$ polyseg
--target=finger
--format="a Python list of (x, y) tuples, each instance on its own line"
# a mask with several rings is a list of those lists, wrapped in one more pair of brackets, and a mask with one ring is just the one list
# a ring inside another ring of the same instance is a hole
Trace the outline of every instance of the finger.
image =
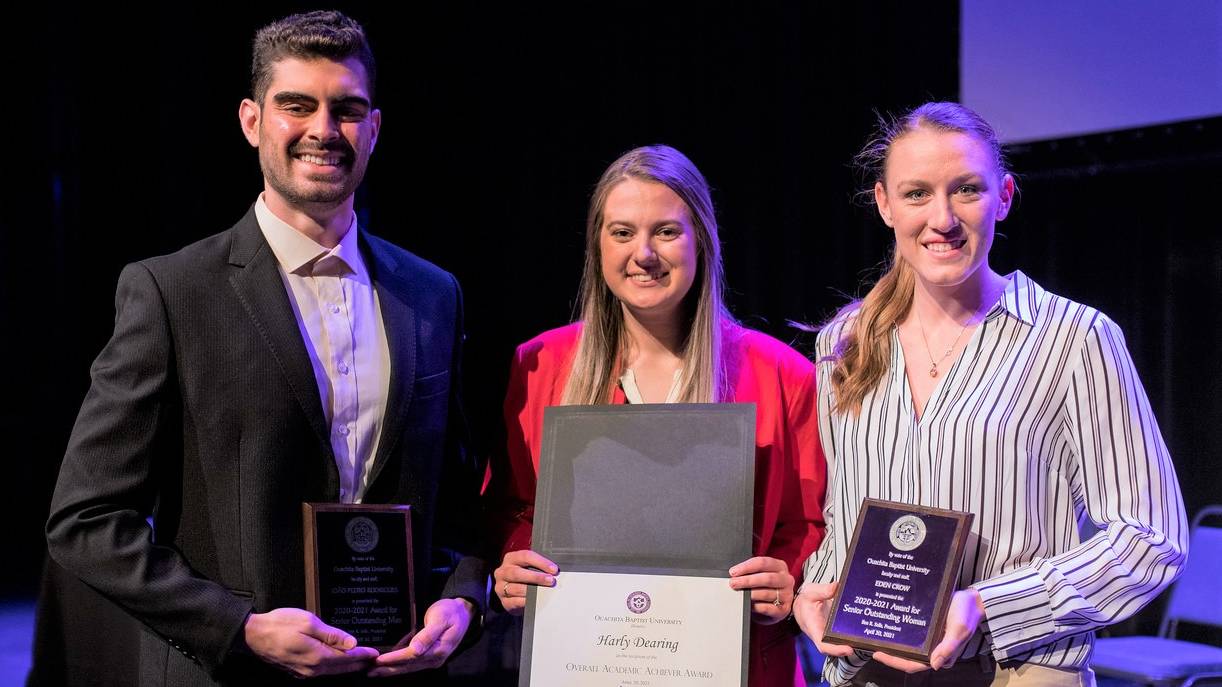
[(837, 589), (837, 582), (823, 584), (815, 583), (804, 584), (799, 591), (799, 596), (810, 599), (814, 601), (826, 601), (831, 599), (835, 596)]
[(935, 648), (931, 653), (930, 658), (930, 666), (936, 670), (951, 664), (958, 660), (967, 643), (959, 639), (946, 636)]
[(524, 594), (523, 596), (504, 598), (501, 599), (504, 610), (511, 615), (518, 616), (523, 615), (527, 600)]
[(919, 662), (891, 655), (881, 651), (876, 651), (873, 655), (874, 660), (888, 666), (907, 673), (913, 673), (925, 671), (930, 669), (929, 665)]
[(854, 649), (850, 646), (823, 641), (831, 606), (829, 599), (835, 594), (836, 584), (805, 585), (799, 594), (795, 596), (793, 603), (795, 617), (803, 631), (815, 644), (819, 651), (826, 656), (845, 657), (854, 654)]
[(429, 669), (437, 668), (443, 665), (444, 661), (431, 659), (418, 658), (405, 663), (392, 666), (377, 666), (366, 673), (370, 678), (379, 678), (396, 676)]
[(740, 590), (749, 589), (785, 589), (792, 588), (792, 577), (783, 573), (761, 573), (749, 574), (730, 578), (730, 585), (732, 589)]
[(815, 625), (818, 632), (818, 637), (815, 642), (821, 653), (832, 656), (841, 657), (846, 657), (854, 654), (856, 649), (846, 644), (830, 642), (823, 639), (825, 635), (827, 625), (828, 615), (826, 608), (816, 610), (816, 616)]
[(357, 641), (352, 635), (338, 628), (328, 625), (315, 617), (303, 632), (306, 636), (311, 637), (328, 646), (342, 651), (346, 651), (357, 646)]
[(799, 595), (794, 598), (792, 606), (794, 616), (797, 623), (802, 632), (812, 639), (817, 639), (821, 638), (823, 630), (823, 626), (819, 625), (817, 636), (815, 633), (814, 621), (814, 616), (818, 613), (817, 608), (818, 603)]
[(853, 647), (847, 645), (821, 641), (814, 642), (820, 653), (826, 656), (845, 657), (853, 655), (855, 651)]
[(773, 605), (779, 598), (782, 606), (790, 596), (784, 588), (766, 586), (754, 588), (750, 590), (750, 595), (753, 602), (767, 603)]
[(559, 570), (558, 566), (552, 561), (532, 550), (520, 550), (507, 553), (504, 558), (503, 563), (520, 567), (532, 567), (553, 574), (557, 574)]
[(462, 637), (462, 633), (451, 627), (425, 652), (420, 656), (420, 660), (428, 662), (434, 661), (439, 665), (442, 663), (453, 653)]
[(371, 677), (385, 677), (438, 667), (443, 664), (445, 660), (453, 650), (456, 643), (451, 644), (446, 647), (442, 641), (438, 641), (429, 646), (427, 650), (422, 652), (410, 645), (402, 649), (384, 654), (378, 657), (374, 668), (367, 673)]
[(507, 582), (500, 585), (497, 594), (504, 606), (506, 602), (517, 600), (524, 604), (529, 590), (531, 586), (555, 587), (557, 582), (553, 579), (550, 584), (534, 585)]
[(468, 629), (474, 611), (470, 604), (464, 600), (441, 600), (431, 607), (425, 617), (426, 626), (438, 629), (439, 633), (430, 647), (420, 653), (422, 658), (435, 658), (442, 663), (453, 652)]
[(412, 660), (418, 658), (418, 652), (410, 645), (403, 648), (382, 654), (375, 659), (378, 666), (395, 666)]
[(755, 604), (752, 608), (752, 622), (761, 625), (772, 625), (779, 622), (787, 617), (787, 612), (783, 608), (774, 606), (771, 604)]
[(319, 660), (313, 671), (314, 675), (333, 675), (353, 672), (364, 669), (373, 664), (379, 654), (375, 649), (368, 647), (356, 647), (336, 655), (325, 657)]
[(731, 577), (761, 572), (788, 572), (788, 566), (782, 561), (778, 559), (769, 557), (759, 556), (748, 559), (728, 569)]
[(426, 622), (425, 626), (413, 637), (406, 648), (407, 650), (411, 650), (416, 657), (425, 654), (438, 640), (440, 636), (448, 624)]
[(752, 608), (755, 613), (761, 614), (780, 619), (788, 616), (791, 610), (790, 599), (782, 592), (775, 590), (757, 590), (752, 593)]
[(521, 567), (510, 567), (506, 566), (498, 570), (498, 581), (502, 587), (506, 584), (531, 584), (550, 587), (555, 585), (555, 577), (551, 574)]

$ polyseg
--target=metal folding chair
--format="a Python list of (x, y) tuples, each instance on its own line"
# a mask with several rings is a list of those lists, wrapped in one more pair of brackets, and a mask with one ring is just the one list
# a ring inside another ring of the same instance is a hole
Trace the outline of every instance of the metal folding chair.
[(1222, 627), (1222, 594), (1218, 593), (1222, 579), (1222, 528), (1202, 526), (1201, 522), (1210, 517), (1222, 517), (1222, 505), (1212, 505), (1201, 510), (1192, 521), (1189, 548), (1189, 561), (1180, 577), (1175, 583), (1157, 637), (1135, 636), (1097, 639), (1091, 666), (1097, 674), (1160, 687), (1187, 687), (1207, 678), (1222, 679), (1222, 648), (1174, 639), (1177, 626), (1180, 621)]

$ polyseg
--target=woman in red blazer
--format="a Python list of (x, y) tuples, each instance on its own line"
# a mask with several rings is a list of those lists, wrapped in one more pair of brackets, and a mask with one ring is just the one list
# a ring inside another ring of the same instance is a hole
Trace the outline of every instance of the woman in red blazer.
[(681, 152), (666, 146), (649, 146), (628, 151), (606, 170), (592, 196), (588, 218), (581, 321), (539, 335), (516, 350), (505, 406), (508, 451), (494, 459), (489, 493), (495, 530), (501, 544), (502, 565), (494, 572), (495, 593), (508, 612), (522, 612), (528, 584), (553, 586), (558, 566), (529, 548), (544, 407), (569, 404), (692, 402), (753, 402), (757, 404), (756, 475), (753, 543), (755, 556), (729, 569), (733, 589), (750, 590), (755, 627), (751, 635), (749, 681), (751, 687), (804, 685), (795, 659), (793, 623), (780, 623), (790, 615), (795, 576), (805, 558), (818, 547), (823, 535), (822, 510), (826, 469), (817, 433), (814, 367), (808, 360), (774, 338), (738, 325), (723, 305), (720, 247), (708, 186), (700, 172)]

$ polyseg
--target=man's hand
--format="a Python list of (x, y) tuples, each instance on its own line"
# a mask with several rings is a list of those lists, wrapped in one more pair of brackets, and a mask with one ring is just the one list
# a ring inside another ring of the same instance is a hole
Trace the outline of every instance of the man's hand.
[(553, 562), (532, 550), (518, 550), (506, 554), (501, 565), (493, 573), (494, 590), (506, 611), (513, 615), (520, 615), (524, 612), (529, 585), (533, 585), (550, 587), (555, 586), (559, 567)]
[(805, 584), (794, 599), (793, 610), (795, 618), (803, 632), (815, 643), (819, 651), (825, 656), (845, 657), (853, 654), (854, 650), (848, 645), (825, 643), (823, 639), (832, 600), (836, 593), (837, 583), (827, 584)]
[(262, 660), (289, 672), (298, 677), (309, 677), (340, 674), (362, 670), (373, 664), (379, 653), (375, 649), (357, 646), (355, 638), (341, 630), (327, 625), (314, 615), (305, 610), (293, 608), (278, 608), (263, 614), (253, 613), (248, 617), (244, 629), (245, 641), (252, 652)]
[(918, 672), (932, 668), (935, 670), (952, 665), (958, 660), (968, 640), (972, 637), (985, 614), (982, 600), (978, 592), (972, 587), (955, 593), (952, 597), (946, 620), (946, 629), (942, 640), (930, 654), (930, 665), (893, 656), (882, 651), (876, 651), (873, 655), (874, 660), (896, 669), (909, 673)]
[(371, 677), (386, 677), (440, 667), (456, 648), (464, 636), (475, 615), (475, 608), (471, 602), (465, 599), (448, 598), (439, 600), (430, 606), (423, 618), (424, 626), (414, 635), (400, 643), (403, 647), (377, 657), (375, 668), (367, 674)]
[(788, 617), (793, 599), (793, 589), (794, 579), (789, 571), (788, 565), (783, 561), (772, 557), (754, 557), (736, 565), (729, 569), (731, 588), (737, 590), (750, 590), (752, 614), (754, 622), (766, 625), (774, 624)]

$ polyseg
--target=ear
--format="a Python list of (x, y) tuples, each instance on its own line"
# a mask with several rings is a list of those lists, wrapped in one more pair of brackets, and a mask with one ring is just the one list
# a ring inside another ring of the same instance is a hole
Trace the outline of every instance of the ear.
[(1001, 221), (1006, 218), (1011, 207), (1013, 199), (1017, 189), (1015, 179), (1011, 174), (1008, 173), (1003, 176), (999, 193), (1000, 201), (995, 218), (996, 221)]
[(370, 113), (371, 135), (369, 147), (370, 148), (369, 153), (372, 153), (377, 142), (380, 130), (381, 120), (381, 114), (380, 109), (375, 108)]
[(239, 120), (244, 136), (252, 147), (258, 147), (261, 115), (261, 108), (252, 100), (248, 98), (243, 100), (239, 107)]
[(891, 209), (889, 205), (889, 200), (882, 182), (877, 180), (874, 189), (874, 199), (880, 215), (885, 225), (889, 227), (893, 227), (891, 216)]

